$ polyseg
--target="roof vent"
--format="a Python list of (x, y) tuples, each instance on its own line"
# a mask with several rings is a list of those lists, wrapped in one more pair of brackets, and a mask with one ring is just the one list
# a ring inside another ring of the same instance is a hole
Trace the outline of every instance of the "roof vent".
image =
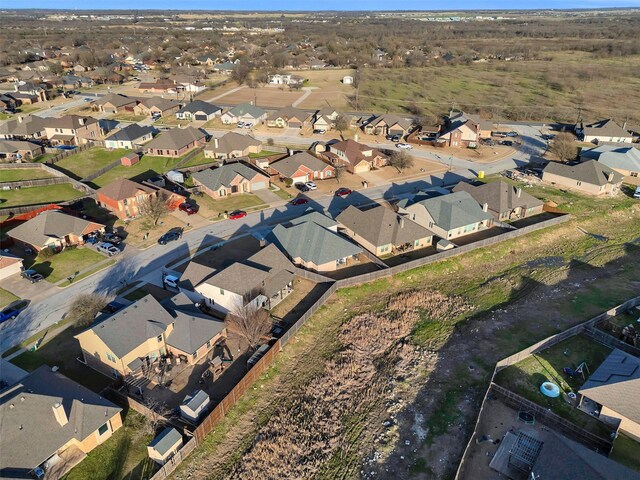
[(11, 409), (15, 408), (15, 406), (12, 402), (9, 406), (10, 410)]
[(19, 427), (19, 430), (23, 430), (23, 426), (22, 423)]
[(20, 399), (22, 403), (23, 402), (25, 401), (25, 397), (23, 396), (22, 395)]

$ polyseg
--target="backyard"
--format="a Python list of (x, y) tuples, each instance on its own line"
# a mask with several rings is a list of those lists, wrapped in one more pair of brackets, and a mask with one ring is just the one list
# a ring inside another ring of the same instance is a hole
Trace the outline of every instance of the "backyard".
[(610, 458), (628, 467), (640, 472), (640, 456), (638, 453), (640, 446), (638, 441), (620, 432), (614, 442), (612, 451), (609, 457)]
[(75, 189), (68, 183), (35, 187), (26, 187), (15, 190), (0, 191), (0, 206), (4, 208), (16, 206), (32, 205), (62, 202), (78, 198), (86, 195), (82, 192)]
[(118, 160), (129, 151), (125, 149), (109, 150), (103, 148), (95, 147), (67, 157), (56, 163), (54, 167), (67, 173), (79, 180), (86, 177), (95, 172)]
[(53, 177), (50, 173), (40, 168), (27, 168), (23, 169), (4, 169), (0, 170), (0, 182), (11, 182), (28, 180), (32, 180)]
[(99, 187), (102, 187), (118, 179), (123, 178), (133, 179), (137, 181), (148, 179), (172, 169), (182, 158), (151, 156), (145, 155), (139, 162), (131, 166), (126, 166), (120, 165), (114, 168), (93, 180), (92, 183)]
[(57, 254), (49, 256), (41, 254), (36, 258), (36, 262), (30, 267), (43, 275), (48, 282), (55, 283), (65, 280), (69, 277), (73, 277), (77, 273), (89, 268), (100, 262), (106, 262), (108, 259), (104, 256), (91, 249), (91, 247), (68, 248)]
[[(496, 376), (496, 383), (544, 407), (601, 437), (607, 438), (611, 429), (595, 418), (580, 410), (570, 403), (566, 395), (571, 392), (577, 393), (582, 385), (611, 352), (610, 349), (585, 336), (580, 335), (571, 338), (523, 360), (500, 371)], [(556, 398), (550, 398), (540, 393), (540, 386), (547, 380), (561, 387), (561, 395)], [(567, 367), (575, 371), (583, 363), (585, 364), (584, 375), (578, 373), (571, 377), (563, 372), (563, 368)]]

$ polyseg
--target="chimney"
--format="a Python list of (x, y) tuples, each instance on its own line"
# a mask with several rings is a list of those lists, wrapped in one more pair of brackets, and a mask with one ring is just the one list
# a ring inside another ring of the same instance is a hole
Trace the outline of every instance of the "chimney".
[(219, 147), (219, 142), (218, 138), (214, 138), (214, 146), (217, 150)]
[(521, 197), (522, 189), (523, 188), (519, 187), (516, 190), (516, 194), (517, 198), (520, 198)]
[(358, 142), (358, 138), (359, 138), (358, 134), (355, 134), (354, 137), (354, 141)]
[(608, 182), (612, 182), (614, 177), (614, 176), (613, 172), (609, 172), (605, 174)]
[(400, 216), (399, 219), (399, 225), (401, 229), (404, 228), (404, 217)]
[(484, 203), (482, 206), (482, 210), (485, 212), (489, 211), (488, 210), (488, 203)]
[(85, 125), (86, 121), (86, 119), (82, 117), (80, 117), (79, 120), (79, 124), (83, 126)]
[(56, 419), (60, 426), (65, 426), (68, 422), (68, 418), (66, 413), (62, 404), (58, 402), (56, 402), (53, 406), (52, 408)]
[(24, 120), (22, 116), (18, 116), (18, 121), (19, 123), (23, 123), (23, 119)]

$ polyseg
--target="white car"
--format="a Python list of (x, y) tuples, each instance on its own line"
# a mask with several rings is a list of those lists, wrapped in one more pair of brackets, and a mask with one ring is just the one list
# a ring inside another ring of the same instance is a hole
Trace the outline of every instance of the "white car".
[(243, 128), (245, 127), (245, 123), (243, 122), (238, 122), (237, 124), (237, 128)]
[(110, 243), (104, 242), (103, 243), (99, 243), (96, 247), (97, 251), (103, 253), (108, 254), (106, 255), (111, 256), (116, 255), (120, 253), (120, 250), (116, 247)]
[(395, 146), (400, 149), (403, 149), (408, 150), (412, 149), (412, 145), (405, 143), (397, 143)]
[(253, 127), (253, 124), (249, 122), (244, 124), (244, 128), (249, 129)]
[(179, 278), (175, 276), (171, 275), (166, 275), (168, 276), (164, 277), (164, 281), (165, 285), (174, 288), (179, 288), (178, 285)]
[(310, 190), (317, 190), (317, 187), (315, 183), (313, 182), (306, 182), (305, 184), (309, 189)]

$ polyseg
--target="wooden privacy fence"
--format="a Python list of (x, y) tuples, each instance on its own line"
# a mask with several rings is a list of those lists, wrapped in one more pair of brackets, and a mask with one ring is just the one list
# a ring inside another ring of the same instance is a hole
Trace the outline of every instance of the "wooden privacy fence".
[(50, 164), (54, 164), (63, 159), (69, 156), (86, 150), (95, 146), (95, 142), (91, 142), (86, 144), (78, 146), (76, 148), (69, 150), (62, 150), (57, 148), (45, 147), (45, 153), (52, 153), (56, 155), (51, 158), (47, 159), (45, 163)]
[(108, 165), (102, 168), (97, 171), (92, 173), (86, 177), (82, 178), (80, 182), (89, 182), (109, 171), (121, 165), (121, 160), (119, 159), (114, 161)]

